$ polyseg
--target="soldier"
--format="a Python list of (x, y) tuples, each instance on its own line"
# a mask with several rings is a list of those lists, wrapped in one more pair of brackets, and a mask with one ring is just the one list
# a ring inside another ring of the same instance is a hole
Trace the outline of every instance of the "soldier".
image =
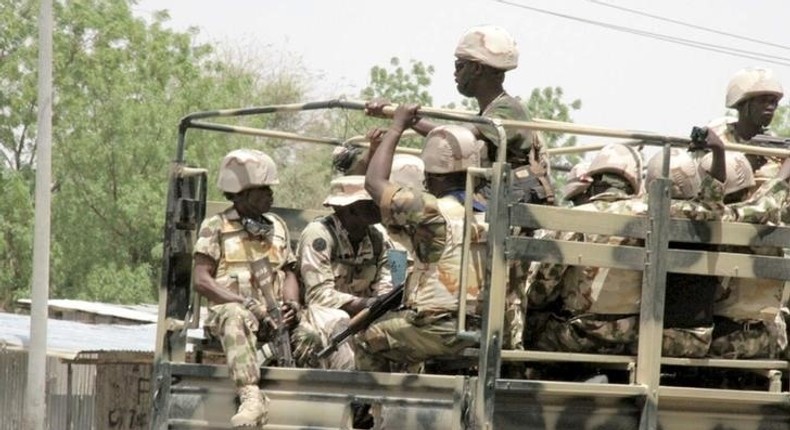
[[(381, 209), (382, 222), (386, 227), (398, 226), (410, 230), (416, 262), (408, 279), (404, 295), (405, 309), (388, 313), (355, 338), (358, 368), (362, 370), (389, 370), (391, 362), (410, 364), (416, 364), (433, 357), (453, 355), (471, 344), (456, 337), (459, 279), (463, 230), (465, 221), (463, 204), (466, 168), (479, 166), (482, 145), (466, 127), (452, 125), (437, 127), (427, 135), (421, 158), (425, 165), (426, 192), (398, 185), (389, 181), (391, 161), (402, 132), (415, 121), (416, 106), (401, 105), (396, 110), (393, 121), (379, 148), (373, 156), (366, 177), (366, 187)], [(476, 217), (471, 227), (473, 248), (468, 281), (468, 294), (475, 299), (483, 281), (485, 256), (485, 224)]]
[[(365, 177), (356, 175), (339, 177), (331, 181), (329, 194), (323, 205), (332, 207), (334, 213), (314, 221), (307, 225), (303, 231), (298, 244), (298, 271), (304, 288), (306, 308), (305, 315), (294, 336), (296, 342), (295, 354), (300, 365), (307, 367), (320, 367), (312, 358), (324, 347), (327, 339), (337, 330), (346, 327), (350, 317), (355, 315), (370, 304), (374, 297), (387, 293), (392, 287), (386, 252), (390, 247), (389, 240), (382, 231), (374, 226), (380, 219), (378, 208), (365, 190)], [(346, 343), (329, 358), (329, 368), (348, 370), (353, 369), (354, 360), (353, 351)]]
[[(632, 352), (635, 345), (642, 275), (640, 271), (577, 266), (567, 266), (543, 263), (530, 273), (527, 292), (530, 315), (535, 310), (549, 312), (551, 316), (537, 326), (538, 332), (532, 335), (535, 348), (542, 350), (618, 354)], [(575, 194), (566, 194), (566, 198), (575, 199), (583, 195), (590, 202), (576, 207), (575, 210), (608, 211), (611, 206), (624, 201), (631, 201), (641, 189), (641, 172), (642, 160), (640, 154), (631, 147), (619, 144), (611, 144), (603, 148), (592, 161), (586, 174), (592, 179), (588, 186), (575, 189)], [(570, 233), (555, 233), (565, 240), (572, 240), (619, 245), (640, 245), (639, 239)], [(534, 319), (530, 316), (531, 327)]]
[[(458, 92), (463, 96), (475, 98), (480, 108), (479, 115), (483, 117), (526, 121), (530, 119), (520, 100), (508, 94), (503, 87), (506, 72), (517, 68), (519, 54), (514, 38), (503, 28), (491, 24), (471, 28), (462, 36), (455, 49), (455, 81)], [(520, 129), (516, 130), (506, 130), (507, 148), (506, 160), (513, 169), (512, 175), (513, 185), (510, 195), (517, 201), (544, 204), (554, 204), (554, 191), (550, 180), (548, 160), (540, 133)], [(523, 349), (522, 339), (524, 334), (524, 287), (529, 265), (528, 261), (510, 261), (510, 268), (505, 315), (506, 328), (503, 341), (503, 349)], [(476, 138), (483, 140), (486, 144), (481, 165), (486, 168), (495, 160), (499, 139), (496, 129), (488, 125), (478, 124), (471, 126)], [(437, 125), (425, 119), (420, 119), (410, 126), (424, 137)], [(382, 109), (387, 101), (376, 101), (366, 105), (366, 112), (373, 116), (383, 116)], [(482, 181), (478, 191), (482, 200), (488, 200), (490, 193), (490, 183)], [(521, 234), (532, 234), (526, 231)]]
[[(662, 352), (663, 356), (684, 357), (704, 357), (707, 353), (711, 342), (713, 329), (713, 301), (718, 282), (717, 277), (674, 273), (667, 273), (666, 280), (663, 339)], [(695, 211), (705, 211), (704, 207), (697, 202), (702, 186), (702, 179), (699, 174), (697, 165), (687, 151), (677, 148), (671, 148), (668, 178), (672, 179), (671, 196), (673, 203), (671, 210), (673, 216), (680, 216), (692, 214), (692, 218), (697, 216)], [(658, 152), (648, 161), (646, 176), (647, 184), (662, 175), (663, 153)], [(680, 243), (670, 243), (669, 248), (702, 250), (710, 248), (703, 245)], [(723, 156), (723, 147), (718, 147), (719, 156)], [(645, 212), (637, 210), (640, 214)]]
[[(756, 135), (768, 133), (767, 127), (770, 125), (780, 100), (783, 96), (783, 87), (771, 70), (760, 68), (749, 68), (740, 71), (733, 76), (728, 85), (726, 97), (726, 107), (738, 110), (738, 118), (725, 117), (713, 120), (708, 125), (709, 130), (717, 134), (723, 141), (731, 143), (746, 143)], [(774, 177), (782, 161), (777, 159), (754, 155), (747, 155), (757, 180), (766, 180)]]
[(573, 166), (567, 175), (568, 181), (562, 189), (562, 198), (574, 206), (578, 206), (589, 202), (589, 196), (586, 192), (592, 183), (592, 178), (586, 173), (589, 171), (590, 163), (586, 161), (581, 161)]
[[(778, 280), (749, 278), (727, 278), (721, 280), (714, 304), (714, 321), (713, 340), (709, 351), (711, 356), (725, 358), (776, 358), (787, 342), (786, 333), (781, 329), (782, 309), (781, 297), (784, 283)], [(727, 177), (724, 184), (723, 199), (724, 204), (733, 204), (744, 201), (747, 194), (756, 184), (749, 161), (742, 153), (728, 151), (726, 155), (727, 167)], [(729, 252), (752, 253), (762, 255), (784, 256), (781, 249), (773, 248), (728, 247), (720, 250)], [(711, 154), (707, 154), (700, 160), (700, 167), (706, 171), (710, 171)]]
[[(195, 248), (195, 290), (210, 301), (209, 314), (204, 326), (211, 337), (220, 340), (241, 402), (237, 413), (231, 419), (232, 426), (254, 426), (267, 422), (267, 398), (259, 389), (260, 371), (256, 358), (256, 336), (269, 336), (276, 328), (269, 311), (272, 306), (281, 306), (284, 324), (291, 326), (296, 323), (299, 310), (298, 284), (293, 268), (295, 260), (291, 250), (287, 226), (281, 218), (269, 212), (273, 201), (272, 186), (279, 184), (276, 166), (271, 158), (262, 151), (241, 148), (226, 155), (220, 166), (218, 185), (233, 206), (203, 221)], [(266, 297), (275, 297), (283, 300), (283, 304), (267, 302)]]

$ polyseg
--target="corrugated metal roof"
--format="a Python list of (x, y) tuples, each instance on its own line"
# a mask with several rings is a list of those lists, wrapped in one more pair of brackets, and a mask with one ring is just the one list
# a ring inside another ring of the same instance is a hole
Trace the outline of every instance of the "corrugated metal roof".
[[(72, 310), (108, 316), (147, 323), (156, 323), (158, 309), (157, 305), (122, 305), (66, 299), (48, 299), (48, 305), (50, 309)], [(17, 302), (30, 307), (30, 299), (21, 299)]]
[[(153, 351), (155, 346), (156, 324), (127, 325), (89, 324), (71, 321), (48, 319), (47, 338), (48, 353), (72, 358), (82, 351)], [(29, 344), (30, 326), (30, 317), (26, 315), (0, 313), (0, 345), (5, 344), (9, 347), (27, 349)]]

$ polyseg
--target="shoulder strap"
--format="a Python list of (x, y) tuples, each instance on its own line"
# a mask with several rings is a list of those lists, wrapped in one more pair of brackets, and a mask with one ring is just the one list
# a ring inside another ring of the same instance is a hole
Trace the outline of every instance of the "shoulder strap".
[(333, 241), (331, 251), (331, 257), (333, 260), (337, 258), (337, 245), (339, 242), (336, 231), (334, 229), (329, 219), (329, 215), (326, 215), (317, 219), (328, 231)]
[(383, 252), (384, 244), (383, 245), (384, 239), (382, 232), (374, 225), (370, 225), (368, 228), (369, 237), (370, 237), (373, 249), (373, 253), (374, 261), (378, 262)]

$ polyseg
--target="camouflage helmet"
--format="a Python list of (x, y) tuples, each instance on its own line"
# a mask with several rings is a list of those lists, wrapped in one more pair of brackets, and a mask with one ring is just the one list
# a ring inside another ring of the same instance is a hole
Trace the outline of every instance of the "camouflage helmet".
[(372, 198), (365, 189), (365, 177), (360, 175), (349, 175), (336, 178), (331, 181), (329, 194), (323, 202), (323, 206), (346, 206), (358, 201), (365, 200), (372, 200)]
[(759, 95), (768, 94), (772, 94), (781, 98), (783, 95), (783, 89), (781, 84), (771, 69), (757, 68), (750, 68), (741, 70), (733, 76), (728, 85), (726, 97), (726, 107), (730, 108), (734, 108), (743, 101)]
[(568, 200), (576, 196), (585, 192), (589, 188), (592, 183), (592, 178), (587, 174), (590, 164), (588, 161), (581, 161), (573, 166), (568, 173), (568, 181), (562, 189), (562, 194), (564, 199)]
[(511, 35), (501, 27), (490, 25), (471, 27), (462, 37), (455, 50), (455, 56), (460, 59), (469, 60), (487, 65), (496, 69), (508, 71), (516, 68), (518, 63), (518, 52), (515, 41)]
[(417, 156), (408, 154), (394, 154), (390, 176), (390, 181), (398, 185), (408, 187), (417, 190), (423, 189), (424, 175), (424, 164), (422, 159)]
[[(668, 178), (672, 181), (671, 192), (671, 197), (677, 199), (690, 199), (697, 196), (701, 187), (701, 180), (696, 163), (688, 153), (687, 151), (680, 148), (670, 148), (670, 165)], [(647, 165), (646, 182), (650, 182), (654, 179), (660, 177), (662, 172), (663, 158), (663, 151), (659, 151), (650, 158)]]
[(641, 174), (643, 162), (640, 153), (632, 146), (615, 143), (609, 144), (602, 148), (591, 162), (586, 174), (591, 177), (604, 173), (612, 173), (622, 177), (631, 185), (634, 194), (639, 193), (641, 188)]
[(229, 152), (223, 159), (220, 166), (217, 184), (221, 191), (228, 193), (238, 193), (248, 188), (273, 185), (279, 184), (277, 168), (271, 157), (261, 151), (252, 149), (240, 149)]
[(444, 125), (433, 128), (426, 137), (421, 156), (426, 173), (442, 174), (465, 171), (468, 167), (479, 167), (483, 145), (482, 141), (477, 140), (471, 130), (460, 125)]
[[(743, 153), (730, 151), (725, 151), (726, 169), (726, 178), (724, 186), (724, 194), (726, 195), (734, 193), (741, 190), (753, 187), (756, 182), (750, 163)], [(712, 165), (712, 153), (707, 153), (701, 159), (698, 166), (705, 172), (710, 172)]]

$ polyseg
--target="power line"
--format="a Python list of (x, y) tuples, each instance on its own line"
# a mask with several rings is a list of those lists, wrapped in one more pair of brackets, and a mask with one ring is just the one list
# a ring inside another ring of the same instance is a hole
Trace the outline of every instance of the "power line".
[(697, 41), (664, 34), (651, 32), (594, 20), (587, 19), (552, 11), (503, 0), (491, 0), (499, 3), (539, 13), (553, 16), (584, 23), (609, 29), (653, 39), (723, 54), (738, 57), (751, 59), (783, 66), (790, 66), (790, 58), (760, 53)]
[(790, 50), (790, 46), (784, 45), (740, 35), (715, 29), (694, 24), (687, 22), (648, 13), (642, 11), (608, 3), (600, 0), (586, 0), (592, 3), (602, 6), (611, 8), (646, 17), (683, 26), (690, 28), (715, 34), (722, 35), (734, 38), (787, 50)]

